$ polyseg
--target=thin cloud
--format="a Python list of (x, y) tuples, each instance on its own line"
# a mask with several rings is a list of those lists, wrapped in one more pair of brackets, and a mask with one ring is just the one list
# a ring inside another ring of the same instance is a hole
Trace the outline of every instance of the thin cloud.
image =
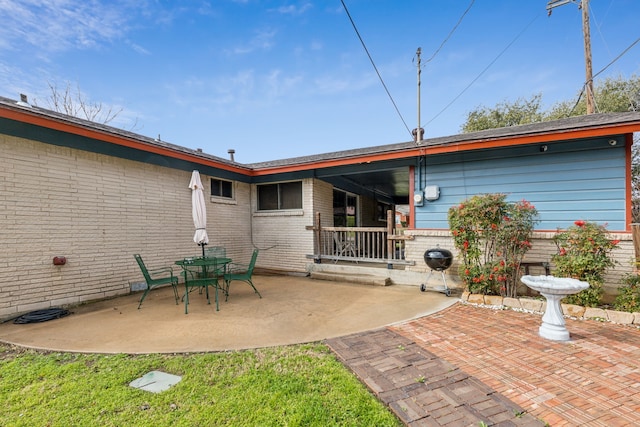
[(92, 48), (121, 37), (128, 30), (131, 11), (127, 2), (120, 2), (105, 4), (95, 0), (80, 2), (69, 0), (5, 0), (0, 3), (0, 38), (3, 42), (2, 49), (22, 49), (26, 43), (31, 48), (36, 47), (42, 52), (51, 52)]
[(35, 91), (35, 87), (28, 78), (29, 73), (19, 67), (15, 67), (7, 64), (0, 63), (0, 85), (6, 92), (5, 96), (13, 97), (18, 100), (20, 93), (29, 94), (29, 100), (32, 101)]
[(276, 100), (285, 96), (289, 96), (298, 92), (298, 87), (303, 80), (301, 76), (287, 76), (280, 70), (272, 70), (266, 77), (266, 83), (264, 88), (266, 92), (266, 98), (272, 100)]
[(128, 39), (127, 44), (136, 52), (145, 55), (151, 55), (151, 52), (143, 47), (129, 40)]
[(324, 43), (316, 40), (317, 41), (312, 41), (310, 45), (310, 49), (315, 51), (322, 50), (324, 46)]
[(282, 6), (271, 10), (275, 10), (277, 13), (289, 15), (301, 15), (313, 7), (312, 3), (306, 2), (300, 5), (294, 5)]
[(375, 87), (377, 81), (372, 73), (365, 73), (358, 76), (346, 76), (334, 74), (324, 76), (314, 79), (312, 89), (316, 94), (325, 96), (332, 94), (342, 94), (359, 92)]
[(238, 46), (232, 50), (233, 53), (239, 55), (251, 53), (257, 50), (267, 50), (271, 49), (274, 45), (274, 39), (278, 31), (272, 30), (257, 30), (255, 35), (249, 41), (249, 42), (242, 46)]
[(179, 82), (175, 82), (165, 86), (165, 92), (171, 94), (171, 103), (195, 111), (208, 111), (208, 114), (216, 116), (226, 116), (235, 112), (248, 111), (258, 108), (269, 108), (295, 98), (308, 96), (304, 89), (304, 79), (302, 75), (288, 74), (281, 69), (274, 68), (263, 72), (252, 69), (239, 70), (234, 73), (209, 79), (187, 78)]

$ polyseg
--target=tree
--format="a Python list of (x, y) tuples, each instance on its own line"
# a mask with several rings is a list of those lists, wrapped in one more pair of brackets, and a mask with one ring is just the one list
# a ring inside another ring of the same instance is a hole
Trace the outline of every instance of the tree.
[[(580, 92), (576, 97), (579, 101), (571, 100), (558, 102), (548, 111), (541, 111), (542, 94), (536, 94), (529, 100), (520, 98), (514, 102), (504, 101), (491, 108), (484, 106), (480, 106), (467, 114), (467, 119), (461, 128), (462, 132), (470, 132), (558, 119), (586, 114), (586, 101)], [(621, 76), (614, 78), (608, 78), (596, 84), (594, 88), (594, 94), (597, 111), (601, 113), (616, 112), (640, 111), (640, 77), (635, 75), (626, 80)]]
[[(596, 103), (596, 112), (602, 113), (636, 111), (640, 111), (640, 77), (634, 76), (627, 80), (620, 76), (616, 78), (608, 78), (594, 86), (594, 96)], [(546, 115), (546, 120), (551, 120), (573, 116), (586, 115), (586, 102), (582, 92), (578, 96), (578, 102), (574, 101), (563, 101), (554, 105)]]
[(462, 127), (462, 132), (466, 133), (475, 131), (505, 127), (542, 121), (544, 117), (540, 110), (541, 94), (535, 94), (531, 100), (520, 98), (512, 103), (504, 101), (491, 108), (481, 106), (472, 112), (468, 113), (467, 120)]
[[(66, 87), (61, 91), (55, 83), (47, 82), (51, 94), (43, 100), (47, 108), (60, 113), (98, 123), (104, 124), (108, 124), (118, 117), (124, 108), (115, 109), (111, 106), (106, 106), (99, 102), (93, 102), (87, 99), (80, 89), (78, 84), (74, 90), (70, 82), (66, 82)], [(38, 106), (38, 100), (34, 99), (34, 105)], [(131, 127), (131, 131), (135, 127), (137, 120)]]

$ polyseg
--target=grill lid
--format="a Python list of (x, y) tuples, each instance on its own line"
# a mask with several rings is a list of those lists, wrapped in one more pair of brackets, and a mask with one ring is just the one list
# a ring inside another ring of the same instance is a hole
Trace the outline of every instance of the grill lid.
[(451, 266), (453, 260), (453, 256), (451, 251), (445, 249), (437, 248), (433, 248), (427, 250), (424, 254), (424, 259), (426, 264), (433, 270), (439, 271), (443, 271), (447, 269)]

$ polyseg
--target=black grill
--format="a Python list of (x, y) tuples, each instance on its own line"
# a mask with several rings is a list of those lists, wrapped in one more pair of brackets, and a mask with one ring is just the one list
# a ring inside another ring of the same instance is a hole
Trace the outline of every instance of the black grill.
[(447, 269), (451, 266), (453, 260), (453, 256), (451, 251), (445, 249), (437, 248), (429, 249), (424, 253), (424, 259), (426, 263), (432, 270), (439, 271), (443, 271)]

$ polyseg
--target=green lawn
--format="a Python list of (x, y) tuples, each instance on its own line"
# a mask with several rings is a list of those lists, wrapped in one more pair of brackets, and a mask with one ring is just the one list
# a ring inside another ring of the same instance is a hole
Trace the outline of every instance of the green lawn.
[[(65, 353), (48, 353), (19, 349), (0, 344), (0, 426), (287, 426), (402, 426), (401, 422), (364, 387), (334, 356), (326, 346), (316, 343), (236, 352), (162, 355), (104, 355)], [(164, 392), (153, 393), (132, 388), (128, 384), (153, 369), (181, 376), (180, 382)]]

